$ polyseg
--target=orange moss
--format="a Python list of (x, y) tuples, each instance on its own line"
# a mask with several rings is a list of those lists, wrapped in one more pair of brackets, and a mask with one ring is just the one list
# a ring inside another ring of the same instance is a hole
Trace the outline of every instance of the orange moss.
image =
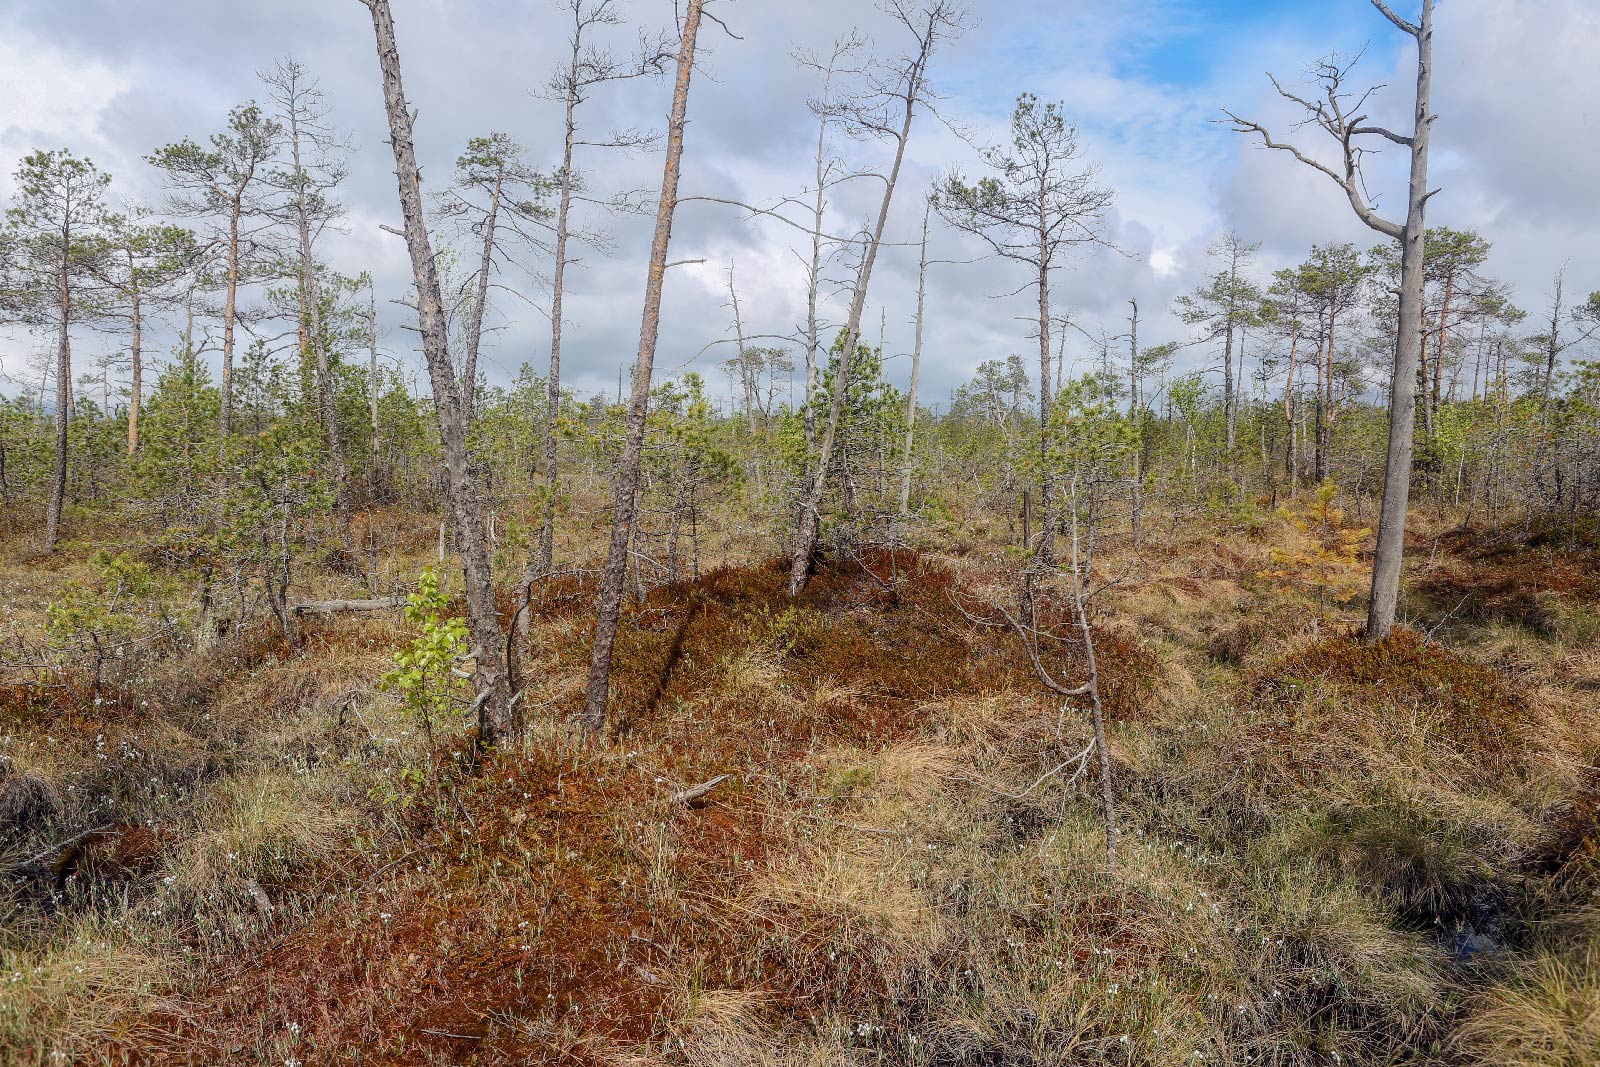
[(1431, 723), (1441, 742), (1472, 760), (1487, 763), (1519, 760), (1521, 734), (1527, 723), (1524, 698), (1493, 670), (1458, 656), (1406, 628), (1397, 628), (1389, 639), (1374, 645), (1354, 635), (1331, 636), (1247, 673), (1248, 709), (1258, 724), (1248, 735), (1269, 746), (1293, 746), (1296, 739), (1312, 735), (1340, 746), (1353, 738), (1388, 734), (1419, 716)]
[[(791, 603), (782, 564), (716, 569), (693, 587), (658, 590), (625, 618), (614, 661), (613, 733), (638, 753), (601, 755), (549, 741), (488, 759), (475, 779), (435, 787), (437, 816), (419, 844), (352, 878), (356, 888), (262, 954), (220, 976), (183, 1014), (143, 1020), (137, 1032), (161, 1034), (111, 1050), (136, 1063), (211, 1063), (244, 1048), (283, 1050), (310, 1065), (355, 1055), (365, 1064), (411, 1064), (432, 1056), (494, 1065), (549, 1060), (598, 1064), (619, 1047), (639, 1047), (665, 1038), (665, 974), (698, 974), (801, 990), (776, 974), (758, 979), (736, 953), (754, 918), (730, 919), (725, 904), (791, 830), (771, 813), (793, 811), (795, 793), (821, 795), (821, 772), (811, 761), (817, 747), (881, 745), (920, 726), (926, 702), (952, 693), (984, 691), (1030, 678), (1018, 648), (986, 640), (978, 647), (948, 594), (954, 578), (904, 551), (825, 570)], [(547, 671), (581, 670), (590, 649), (585, 627), (539, 626), (540, 641), (523, 658)], [(698, 810), (668, 805), (671, 790), (723, 772), (735, 775)], [(535, 593), (557, 618), (574, 612), (572, 591), (553, 581)], [(1138, 659), (1132, 641), (1107, 639), (1108, 664)], [(742, 688), (734, 672), (743, 661), (773, 672)], [(844, 698), (810, 699), (819, 686), (850, 686)]]

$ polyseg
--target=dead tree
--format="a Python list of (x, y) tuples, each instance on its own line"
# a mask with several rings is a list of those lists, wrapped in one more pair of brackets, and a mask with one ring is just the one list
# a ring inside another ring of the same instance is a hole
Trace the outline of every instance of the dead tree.
[[(473, 137), (457, 161), (454, 187), (446, 194), (442, 208), (446, 216), (464, 218), (466, 228), (481, 241), (481, 258), (475, 279), (475, 290), (466, 326), (465, 349), (461, 378), (462, 399), (469, 422), (475, 416), (479, 357), (496, 261), (515, 258), (506, 238), (509, 233), (526, 246), (539, 247), (548, 212), (540, 203), (548, 189), (550, 180), (523, 161), (523, 148), (503, 132), (491, 132), (487, 137)], [(483, 205), (474, 204), (466, 195), (473, 191), (487, 198)]]
[(842, 75), (860, 74), (858, 69), (848, 65), (864, 46), (864, 39), (852, 32), (835, 40), (830, 57), (825, 63), (806, 53), (797, 53), (798, 62), (822, 73), (821, 95), (809, 103), (818, 119), (811, 204), (807, 205), (811, 214), (809, 258), (805, 260), (807, 283), (807, 317), (803, 328), (805, 348), (805, 371), (802, 416), (808, 456), (816, 449), (815, 412), (813, 402), (817, 384), (820, 331), (818, 308), (822, 278), (838, 246), (835, 242), (827, 253), (823, 250), (830, 243), (823, 227), (829, 189), (863, 175), (847, 170), (828, 150), (828, 132), (840, 117), (836, 113), (834, 93), (835, 80)]
[[(552, 278), (550, 359), (546, 387), (546, 415), (542, 454), (546, 483), (540, 527), (533, 556), (522, 582), (522, 606), (526, 605), (532, 581), (553, 568), (555, 512), (559, 493), (558, 442), (557, 421), (561, 403), (561, 364), (567, 267), (576, 263), (568, 251), (573, 238), (592, 245), (603, 243), (603, 234), (572, 231), (572, 204), (582, 196), (583, 184), (574, 167), (574, 152), (577, 147), (635, 149), (649, 145), (655, 138), (635, 130), (613, 131), (606, 140), (580, 140), (577, 111), (597, 86), (660, 73), (669, 54), (660, 41), (643, 41), (637, 54), (627, 61), (586, 41), (595, 29), (619, 25), (623, 22), (613, 0), (562, 0), (562, 5), (573, 16), (567, 65), (552, 76), (546, 88), (547, 95), (562, 102), (564, 109), (563, 159), (556, 177), (557, 190)], [(529, 614), (525, 609), (518, 614), (523, 626)]]
[(638, 350), (627, 417), (623, 450), (616, 474), (613, 523), (597, 606), (595, 640), (586, 689), (583, 722), (586, 739), (592, 744), (598, 742), (605, 725), (612, 660), (627, 569), (633, 522), (637, 505), (648, 402), (659, 326), (661, 301), (680, 175), (688, 99), (696, 46), (705, 0), (689, 0), (683, 19), (661, 191), (647, 276)]
[(919, 268), (912, 359), (906, 410), (906, 421), (899, 504), (899, 514), (902, 519), (908, 517), (913, 461), (914, 437), (917, 412), (917, 402), (925, 311), (928, 227), (931, 204), (925, 204), (919, 251)]
[(1081, 152), (1077, 128), (1066, 121), (1061, 104), (1042, 104), (1030, 93), (1020, 95), (1011, 117), (1011, 146), (985, 150), (984, 159), (997, 174), (970, 184), (957, 172), (941, 180), (934, 193), (934, 206), (951, 226), (982, 239), (996, 255), (1025, 265), (1037, 297), (1037, 334), (1040, 370), (1039, 415), (1040, 500), (1042, 512), (1039, 535), (1033, 549), (1038, 570), (1048, 570), (1054, 566), (1055, 484), (1048, 459), (1051, 400), (1051, 272), (1071, 249), (1082, 244), (1106, 244), (1101, 228), (1113, 194), (1098, 184), (1096, 167), (1079, 163)]
[[(1096, 756), (1099, 774), (1099, 798), (1103, 816), (1108, 871), (1116, 870), (1118, 834), (1114, 790), (1112, 782), (1108, 740), (1093, 630), (1087, 614), (1090, 597), (1088, 560), (1082, 550), (1076, 476), (1070, 481), (1067, 496), (1070, 539), (1070, 611), (1084, 649), (1086, 676), (1084, 683), (1070, 688), (1056, 679), (1045, 665), (1040, 648), (1041, 630), (1034, 619), (1014, 616), (997, 604), (989, 605), (1017, 635), (1041, 685), (1062, 701), (1057, 719), (1056, 738), (1060, 741), (1068, 710), (1079, 700), (1088, 700), (1092, 734), (1089, 745), (1051, 767), (1020, 793), (1001, 795), (1018, 800), (1051, 779), (1076, 766), (1068, 780), (1072, 782), (1086, 772), (1091, 756)], [(957, 604), (957, 608), (971, 621), (988, 626), (998, 625), (974, 614)]]
[(446, 492), (452, 513), (464, 570), (468, 628), (473, 646), (475, 704), (478, 714), (478, 746), (483, 750), (509, 741), (512, 729), (511, 696), (506, 670), (505, 639), (497, 613), (478, 491), (467, 448), (466, 421), (450, 357), (438, 275), (426, 226), (413, 140), (413, 117), (405, 101), (399, 58), (388, 0), (360, 0), (372, 15), (377, 50), (407, 246), (413, 268), (420, 331), (434, 398), (434, 406), (446, 463)]
[[(1423, 338), (1425, 206), (1432, 193), (1427, 188), (1429, 135), (1435, 116), (1430, 113), (1433, 30), (1433, 0), (1421, 0), (1420, 20), (1415, 24), (1402, 19), (1382, 0), (1371, 2), (1396, 28), (1414, 39), (1417, 47), (1416, 86), (1411, 134), (1400, 134), (1369, 122), (1363, 109), (1378, 86), (1354, 95), (1344, 86), (1354, 62), (1332, 57), (1318, 62), (1314, 72), (1321, 100), (1293, 93), (1272, 78), (1279, 95), (1303, 108), (1306, 123), (1324, 130), (1340, 148), (1340, 162), (1333, 167), (1274, 137), (1263, 124), (1224, 112), (1234, 131), (1259, 136), (1266, 148), (1288, 152), (1303, 164), (1325, 174), (1342, 189), (1359, 220), (1402, 246), (1395, 359), (1390, 389), (1389, 433), (1383, 494), (1365, 634), (1368, 641), (1380, 641), (1391, 633), (1397, 611), (1412, 463), (1418, 366)], [(1410, 150), (1410, 171), (1405, 223), (1380, 216), (1363, 189), (1361, 166), (1366, 149), (1358, 139), (1376, 136)]]
[(808, 473), (799, 512), (788, 586), (791, 597), (800, 595), (808, 582), (821, 527), (820, 509), (832, 461), (872, 270), (880, 247), (917, 107), (927, 104), (929, 63), (939, 43), (963, 33), (967, 20), (967, 9), (952, 0), (924, 0), (915, 6), (905, 0), (887, 0), (883, 8), (911, 32), (916, 46), (873, 80), (863, 95), (835, 104), (835, 111), (857, 131), (891, 141), (895, 147), (894, 159), (887, 174), (878, 214), (857, 274), (838, 367), (830, 399), (829, 416), (812, 469)]

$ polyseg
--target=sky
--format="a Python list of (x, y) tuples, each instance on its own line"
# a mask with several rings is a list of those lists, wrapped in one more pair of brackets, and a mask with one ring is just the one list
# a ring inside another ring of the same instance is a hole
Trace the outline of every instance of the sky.
[[(1218, 124), (1223, 107), (1267, 121), (1275, 133), (1325, 155), (1316, 130), (1295, 131), (1265, 72), (1291, 84), (1330, 51), (1362, 56), (1355, 81), (1385, 85), (1373, 101), (1374, 119), (1405, 128), (1414, 86), (1414, 50), (1365, 0), (983, 0), (972, 5), (973, 26), (932, 60), (938, 112), (919, 114), (868, 302), (866, 339), (883, 337), (890, 378), (903, 384), (909, 372), (922, 203), (929, 184), (952, 168), (982, 174), (978, 148), (1000, 139), (1019, 91), (1060, 102), (1116, 201), (1106, 229), (1113, 248), (1080, 250), (1054, 274), (1055, 304), (1091, 335), (1126, 332), (1130, 298), (1139, 301), (1142, 344), (1189, 340), (1172, 304), (1214, 269), (1206, 247), (1226, 228), (1260, 244), (1259, 275), (1300, 260), (1315, 242), (1375, 243), (1332, 181)], [(374, 274), (386, 355), (413, 374), (421, 364), (402, 304), (411, 276), (404, 242), (380, 228), (400, 221), (369, 14), (357, 0), (165, 0), (0, 0), (0, 204), (11, 198), (16, 161), (35, 148), (70, 148), (113, 174), (115, 198), (160, 204), (163, 188), (143, 157), (162, 144), (220, 130), (230, 106), (267, 95), (255, 73), (291, 55), (318, 77), (352, 150), (342, 218), (317, 251), (337, 271)], [(1590, 0), (1438, 0), (1430, 224), (1476, 229), (1494, 244), (1487, 272), (1511, 283), (1521, 306), (1541, 315), (1556, 271), (1565, 267), (1569, 294), (1600, 289), (1600, 112), (1600, 4)], [(817, 127), (805, 103), (818, 81), (791, 58), (797, 48), (826, 53), (834, 37), (855, 27), (886, 57), (900, 53), (907, 34), (863, 0), (717, 0), (711, 8), (738, 38), (707, 24), (692, 89), (681, 192), (769, 205), (806, 190)], [(391, 0), (424, 174), (442, 184), (469, 136), (505, 131), (546, 169), (560, 161), (560, 108), (539, 92), (566, 49), (570, 23), (547, 0)], [(659, 378), (697, 369), (730, 391), (717, 365), (732, 352), (726, 271), (734, 265), (746, 333), (792, 336), (805, 317), (800, 233), (719, 204), (685, 202), (675, 217), (671, 259), (700, 260), (669, 271), (656, 366)], [(929, 266), (922, 395), (937, 406), (985, 360), (1037, 350), (1025, 320), (1034, 312), (1022, 267), (980, 257), (981, 247), (934, 221)], [(610, 254), (588, 253), (568, 277), (563, 376), (581, 395), (613, 390), (635, 352), (652, 220), (582, 209), (582, 224), (612, 233)], [(497, 280), (520, 296), (498, 296), (482, 358), (490, 382), (506, 383), (524, 362), (542, 374), (548, 358), (547, 283), (513, 267)], [(669, 78), (602, 86), (579, 115), (594, 139), (617, 127), (663, 128), (671, 99)], [(596, 193), (660, 187), (661, 155), (588, 149), (576, 160)], [(639, 31), (671, 27), (670, 0), (620, 0), (630, 23), (596, 39), (627, 52)], [(1367, 181), (1386, 215), (1404, 213), (1404, 159), (1393, 147), (1374, 158)], [(0, 392), (26, 388), (38, 338), (0, 334)], [(878, 193), (865, 181), (834, 191), (830, 226), (847, 233), (870, 219)], [(117, 336), (86, 333), (74, 343), (80, 369), (125, 343)], [(835, 137), (837, 149), (860, 166), (885, 166), (887, 148)], [(1089, 336), (1068, 333), (1067, 356), (1082, 371), (1097, 358)], [(1204, 344), (1183, 350), (1183, 364), (1204, 368), (1219, 357)], [(830, 297), (826, 321), (842, 324), (846, 300)], [(1416, 0), (1394, 0), (1401, 15), (1415, 19)]]

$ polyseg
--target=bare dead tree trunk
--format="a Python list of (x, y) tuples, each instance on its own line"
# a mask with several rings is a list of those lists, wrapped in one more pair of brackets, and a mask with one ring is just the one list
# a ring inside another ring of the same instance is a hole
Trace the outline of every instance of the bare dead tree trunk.
[[(895, 137), (896, 148), (873, 231), (864, 251), (846, 325), (844, 343), (831, 391), (829, 416), (799, 512), (788, 586), (790, 597), (799, 596), (808, 582), (820, 532), (821, 519), (820, 510), (830, 471), (852, 364), (860, 338), (861, 322), (871, 275), (882, 239), (916, 109), (924, 90), (927, 64), (942, 32), (959, 23), (960, 14), (939, 0), (924, 10), (928, 23), (926, 33), (918, 33), (920, 49), (907, 66), (898, 98), (903, 110), (898, 130), (889, 132)], [(905, 25), (914, 30), (908, 12)]]
[(1424, 274), (1425, 207), (1429, 192), (1427, 185), (1429, 136), (1434, 117), (1430, 112), (1432, 62), (1433, 0), (1422, 0), (1420, 22), (1414, 26), (1399, 19), (1379, 0), (1373, 1), (1395, 25), (1414, 36), (1418, 50), (1413, 132), (1410, 138), (1411, 157), (1407, 221), (1398, 236), (1402, 246), (1398, 323), (1399, 340), (1390, 397), (1390, 429), (1383, 494), (1366, 631), (1369, 642), (1387, 638), (1395, 623), (1402, 567), (1413, 449), (1417, 363), (1420, 357)]
[(906, 427), (900, 489), (899, 512), (902, 518), (908, 517), (913, 464), (913, 457), (920, 365), (922, 350), (924, 325), (928, 234), (930, 205), (925, 204), (919, 255), (919, 273), (911, 369), (906, 411)]
[(575, 113), (578, 98), (582, 27), (581, 19), (571, 42), (571, 55), (566, 85), (563, 158), (560, 174), (554, 249), (553, 282), (551, 304), (551, 336), (542, 455), (545, 478), (545, 495), (542, 501), (540, 527), (533, 559), (522, 579), (518, 617), (518, 630), (525, 635), (531, 620), (527, 609), (533, 580), (553, 570), (555, 515), (559, 491), (558, 448), (558, 421), (561, 399), (560, 383), (565, 281), (573, 188), (573, 155), (576, 128)]
[[(1341, 166), (1338, 170), (1309, 156), (1291, 144), (1276, 142), (1262, 124), (1225, 112), (1237, 132), (1259, 134), (1265, 147), (1291, 153), (1299, 162), (1325, 174), (1339, 185), (1361, 222), (1401, 244), (1401, 271), (1394, 373), (1391, 380), (1389, 412), (1390, 427), (1383, 494), (1365, 636), (1370, 641), (1381, 641), (1391, 633), (1397, 611), (1412, 463), (1418, 370), (1423, 338), (1425, 207), (1430, 194), (1427, 183), (1430, 130), (1435, 117), (1430, 112), (1432, 60), (1433, 0), (1421, 0), (1421, 15), (1417, 25), (1403, 20), (1382, 0), (1371, 2), (1397, 28), (1413, 38), (1417, 46), (1417, 75), (1412, 132), (1405, 136), (1369, 123), (1365, 114), (1347, 114), (1352, 99), (1341, 85), (1348, 68), (1331, 59), (1322, 60), (1315, 69), (1326, 99), (1313, 102), (1274, 84), (1281, 96), (1304, 107), (1310, 120), (1341, 146)], [(1403, 225), (1378, 215), (1363, 193), (1359, 171), (1360, 151), (1353, 139), (1365, 135), (1377, 136), (1410, 149), (1407, 217)]]
[(281, 88), (285, 114), (288, 121), (295, 193), (294, 209), (298, 243), (300, 293), (306, 315), (305, 325), (314, 361), (323, 424), (329, 452), (329, 472), (333, 490), (333, 513), (340, 536), (347, 539), (349, 531), (350, 507), (348, 496), (346, 454), (339, 421), (312, 247), (310, 213), (306, 188), (308, 180), (302, 157), (303, 125), (305, 118), (301, 73), (298, 68), (290, 66), (285, 69)]
[(617, 473), (614, 500), (615, 513), (597, 608), (595, 641), (587, 683), (583, 721), (587, 740), (597, 744), (604, 729), (609, 693), (612, 660), (627, 569), (627, 556), (637, 501), (646, 419), (669, 244), (680, 175), (687, 107), (698, 30), (705, 0), (689, 0), (684, 16), (661, 191), (649, 265), (637, 355), (622, 456)]
[(380, 449), (379, 387), (378, 364), (377, 319), (375, 301), (375, 294), (369, 277), (369, 306), (367, 318), (369, 350), (368, 403), (373, 456), (375, 463)]
[(449, 355), (439, 281), (427, 232), (413, 141), (412, 116), (406, 105), (393, 23), (388, 0), (361, 0), (372, 15), (407, 243), (416, 285), (420, 329), (434, 397), (434, 406), (446, 462), (446, 493), (452, 510), (464, 570), (468, 628), (475, 652), (474, 683), (478, 713), (478, 746), (485, 749), (504, 744), (512, 735), (511, 696), (506, 672), (505, 637), (497, 614), (479, 499), (467, 449), (466, 424)]
[(480, 345), (487, 302), (496, 226), (503, 184), (503, 173), (496, 178), (491, 194), (490, 204), (484, 223), (484, 241), (473, 312), (468, 334), (462, 381), (462, 395), (465, 415), (470, 422), (475, 412), (475, 399)]

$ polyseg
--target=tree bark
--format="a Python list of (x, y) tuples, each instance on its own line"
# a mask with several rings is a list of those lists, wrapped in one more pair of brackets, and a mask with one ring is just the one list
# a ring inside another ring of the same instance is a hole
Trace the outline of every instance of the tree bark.
[(873, 233), (866, 249), (854, 293), (845, 332), (845, 345), (834, 380), (828, 421), (823, 433), (816, 464), (798, 517), (796, 543), (791, 561), (788, 589), (791, 597), (799, 596), (807, 584), (820, 530), (820, 505), (826, 486), (849, 380), (849, 374), (859, 340), (861, 321), (871, 274), (882, 238), (909, 136), (916, 104), (921, 92), (921, 66), (910, 74), (904, 98), (904, 111), (894, 159), (886, 183)]
[(71, 241), (70, 222), (62, 226), (59, 272), (57, 280), (59, 308), (56, 396), (54, 417), (55, 451), (45, 533), (45, 551), (54, 552), (59, 536), (67, 484), (71, 393), (70, 306), (71, 290), (69, 268)]
[(1225, 326), (1224, 375), (1225, 442), (1227, 452), (1231, 458), (1236, 442), (1236, 431), (1237, 419), (1235, 386), (1233, 372), (1233, 353), (1237, 290), (1238, 248), (1233, 247), (1231, 252)]
[(470, 424), (476, 410), (475, 399), (479, 351), (486, 308), (497, 218), (502, 191), (503, 172), (497, 176), (485, 222), (484, 240), (473, 315), (470, 326), (462, 379), (462, 394), (465, 416)]
[(142, 318), (141, 297), (135, 272), (130, 269), (130, 277), (134, 278), (130, 289), (131, 309), (131, 335), (130, 340), (131, 372), (130, 399), (127, 426), (127, 446), (130, 457), (138, 452), (139, 444), (139, 422), (142, 400)]
[(906, 428), (900, 490), (899, 511), (901, 518), (908, 517), (913, 465), (913, 455), (920, 367), (922, 351), (925, 308), (925, 282), (927, 263), (927, 244), (930, 207), (925, 205), (919, 256), (919, 269), (917, 299), (911, 369), (906, 411)]
[(1432, 61), (1433, 0), (1422, 0), (1422, 12), (1415, 36), (1418, 49), (1416, 94), (1412, 140), (1407, 220), (1400, 237), (1402, 248), (1396, 359), (1390, 394), (1390, 428), (1383, 493), (1365, 637), (1373, 642), (1387, 638), (1393, 628), (1398, 604), (1412, 461), (1417, 365), (1420, 357), (1424, 271), (1425, 210), (1428, 193), (1427, 185)]
[(407, 245), (416, 284), (420, 331), (434, 397), (434, 406), (446, 462), (446, 487), (463, 564), (469, 633), (477, 653), (473, 678), (478, 708), (478, 746), (483, 750), (509, 741), (512, 725), (509, 685), (505, 667), (505, 642), (496, 607), (475, 477), (468, 458), (465, 420), (449, 355), (439, 281), (427, 232), (414, 147), (412, 119), (406, 103), (389, 0), (362, 0), (372, 15)]
[(320, 403), (329, 453), (329, 471), (333, 487), (333, 509), (336, 525), (342, 538), (349, 536), (349, 507), (346, 456), (338, 414), (315, 271), (310, 232), (310, 224), (301, 154), (300, 109), (292, 98), (287, 109), (291, 132), (291, 145), (296, 187), (296, 206), (301, 298), (306, 311), (306, 326), (314, 359)]
[[(547, 406), (543, 445), (543, 454), (546, 482), (546, 495), (533, 565), (524, 577), (522, 597), (524, 606), (534, 577), (549, 573), (553, 567), (554, 522), (559, 488), (557, 440), (557, 423), (561, 400), (560, 379), (565, 274), (572, 194), (572, 165), (576, 126), (575, 113), (581, 53), (581, 26), (573, 36), (565, 103), (564, 140), (554, 252), (554, 265), (551, 316), (551, 341), (547, 387)], [(528, 624), (527, 611), (519, 614), (521, 630), (525, 633)]]
[(1040, 371), (1039, 424), (1040, 497), (1041, 511), (1040, 531), (1035, 551), (1035, 565), (1038, 570), (1047, 571), (1054, 568), (1055, 506), (1055, 487), (1054, 474), (1049, 458), (1051, 399), (1051, 358), (1049, 327), (1050, 290), (1049, 285), (1050, 256), (1047, 239), (1048, 225), (1045, 202), (1041, 197), (1039, 214), (1040, 240), (1037, 286)]
[(235, 338), (236, 305), (239, 268), (239, 230), (242, 207), (243, 188), (235, 193), (230, 210), (226, 290), (224, 311), (222, 360), (220, 390), (221, 396), (219, 435), (225, 441), (231, 433), (233, 400), (232, 382)]
[(591, 744), (599, 741), (606, 721), (612, 660), (627, 569), (627, 555), (636, 508), (646, 420), (669, 244), (680, 176), (687, 107), (697, 37), (704, 0), (689, 0), (684, 17), (659, 205), (649, 265), (631, 398), (627, 417), (623, 452), (617, 473), (614, 500), (615, 513), (597, 608), (595, 640), (587, 684), (583, 719), (586, 738)]

